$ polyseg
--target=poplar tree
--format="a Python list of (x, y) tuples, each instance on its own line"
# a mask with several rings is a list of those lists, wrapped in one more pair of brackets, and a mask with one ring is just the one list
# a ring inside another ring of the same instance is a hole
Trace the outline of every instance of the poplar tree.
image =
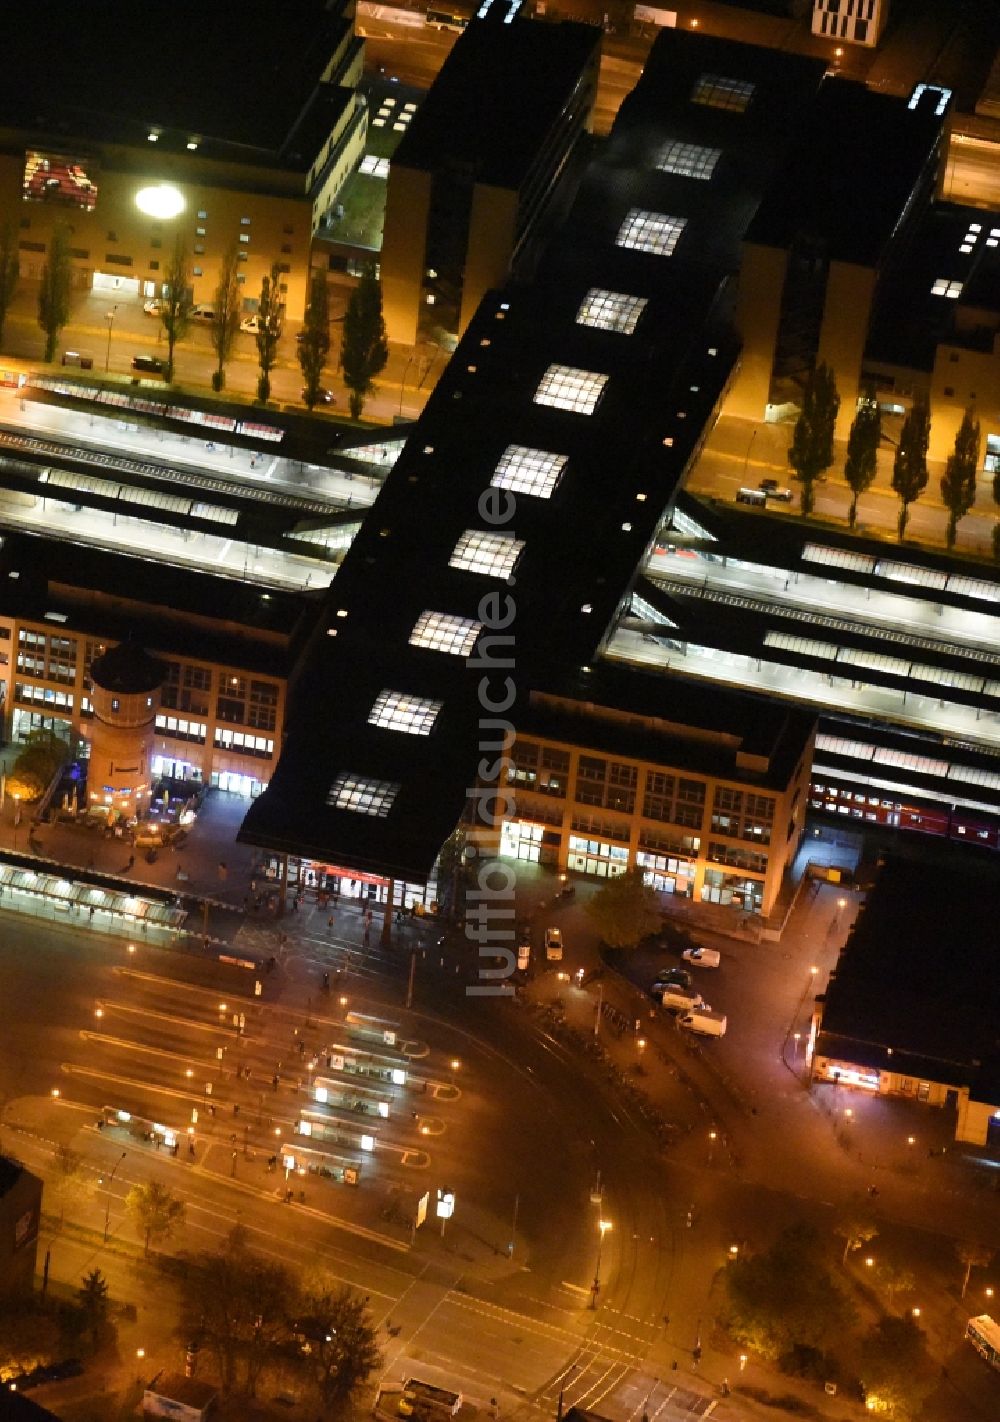
[(16, 231), (12, 223), (7, 222), (0, 229), (0, 342), (2, 342), (4, 326), (7, 314), (16, 291), (20, 271), (18, 241)]
[(48, 259), (43, 267), (38, 295), (38, 323), (46, 337), (43, 359), (48, 362), (53, 359), (60, 332), (68, 322), (70, 314), (71, 270), (68, 228), (60, 223), (54, 230), (49, 246)]
[(854, 530), (857, 520), (857, 509), (859, 498), (873, 484), (877, 471), (877, 455), (881, 437), (881, 418), (877, 402), (871, 392), (866, 392), (859, 403), (849, 434), (844, 472), (846, 481), (852, 492), (852, 499), (849, 511), (849, 527)]
[(789, 464), (795, 471), (795, 478), (802, 484), (801, 501), (801, 513), (806, 516), (812, 512), (814, 501), (813, 484), (833, 462), (833, 437), (840, 403), (833, 372), (824, 362), (820, 362), (810, 374), (804, 390), (802, 409), (796, 423), (791, 446), (788, 453)]
[(344, 316), (341, 357), (345, 385), (348, 391), (351, 417), (359, 420), (367, 397), (374, 388), (374, 378), (386, 367), (389, 351), (386, 329), (383, 316), (381, 286), (370, 265), (352, 294)]
[(167, 361), (166, 378), (168, 382), (173, 381), (174, 369), (174, 351), (176, 343), (184, 338), (188, 331), (193, 303), (190, 292), (190, 269), (187, 251), (182, 237), (178, 234), (164, 274), (164, 282), (161, 300), (160, 317), (167, 340)]
[(298, 352), (298, 357), (305, 382), (304, 399), (310, 412), (317, 402), (321, 380), (330, 347), (328, 294), (325, 271), (314, 271), (311, 275), (308, 299)]
[(212, 377), (213, 390), (219, 392), (225, 387), (225, 365), (231, 355), (240, 324), (242, 296), (237, 277), (239, 272), (238, 249), (237, 244), (232, 244), (223, 255), (219, 281), (215, 291), (212, 322), (210, 330), (211, 341), (217, 357), (217, 367)]
[(257, 384), (257, 399), (265, 404), (270, 397), (271, 389), (270, 374), (277, 361), (278, 344), (283, 330), (285, 307), (281, 297), (279, 263), (273, 262), (269, 275), (263, 277), (258, 309), (258, 328), (255, 336), (260, 373)]
[(899, 541), (902, 542), (909, 517), (909, 507), (920, 495), (926, 487), (929, 477), (926, 457), (929, 440), (930, 420), (929, 409), (925, 400), (921, 398), (915, 401), (904, 422), (894, 460), (892, 486), (901, 502), (897, 528)]
[(973, 409), (967, 408), (956, 436), (953, 454), (949, 455), (940, 484), (942, 499), (949, 514), (946, 535), (947, 548), (952, 549), (955, 543), (958, 522), (973, 508), (976, 494), (976, 481), (980, 455), (981, 435), (979, 422), (974, 419)]

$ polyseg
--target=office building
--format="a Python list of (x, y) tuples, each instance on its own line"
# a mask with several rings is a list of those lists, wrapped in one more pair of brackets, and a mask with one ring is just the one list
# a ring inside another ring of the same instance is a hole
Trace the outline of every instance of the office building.
[(42, 1182), (21, 1164), (7, 1157), (0, 1156), (0, 1295), (30, 1294), (33, 1288), (41, 1210)]
[(840, 43), (856, 44), (872, 48), (877, 45), (888, 20), (889, 0), (813, 0), (812, 23), (812, 33)]
[(506, 24), (507, 7), (490, 6), (461, 34), (393, 155), (389, 171), (381, 265), (385, 316), (390, 339), (411, 345), (436, 331), (453, 340), (463, 331), (488, 290), (503, 283), (510, 272), (529, 271), (542, 238), (577, 175), (579, 142), (590, 128), (599, 72), (600, 30), (576, 23), (544, 24), (517, 18)]
[(56, 225), (69, 225), (74, 286), (127, 296), (156, 297), (177, 237), (189, 255), (194, 300), (211, 302), (224, 253), (237, 249), (247, 311), (255, 309), (263, 275), (279, 262), (288, 310), (297, 318), (304, 308), (312, 237), (363, 153), (368, 112), (354, 91), (363, 66), (363, 43), (354, 35), (353, 2), (327, 4), (322, 0), (284, 0), (279, 18), (267, 9), (218, 0), (209, 7), (186, 0), (147, 0), (141, 11), (141, 28), (156, 39), (152, 46), (137, 45), (138, 11), (124, 0), (110, 0), (87, 14), (86, 24), (67, 25), (64, 7), (46, 2), (23, 10), (5, 38), (3, 94), (0, 98), (0, 218), (18, 228), (22, 278), (39, 278)]
[(873, 1094), (905, 1097), (945, 1111), (954, 1122), (955, 1140), (981, 1145), (1000, 1142), (1000, 1055), (995, 1025), (1000, 1005), (995, 959), (995, 926), (1000, 907), (1000, 894), (992, 864), (987, 868), (953, 867), (946, 877), (927, 873), (927, 865), (890, 859), (884, 866), (839, 957), (825, 992), (817, 999), (808, 1048), (811, 1079)]

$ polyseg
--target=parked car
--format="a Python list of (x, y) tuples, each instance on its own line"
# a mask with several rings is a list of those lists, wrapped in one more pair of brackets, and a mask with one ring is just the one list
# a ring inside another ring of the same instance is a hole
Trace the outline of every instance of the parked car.
[(563, 956), (563, 943), (560, 929), (556, 927), (548, 927), (545, 932), (545, 952), (547, 961), (561, 961)]
[(789, 488), (780, 485), (777, 479), (771, 478), (762, 478), (759, 483), (759, 487), (764, 493), (766, 498), (771, 498), (781, 501), (787, 502), (792, 500), (793, 494)]
[(682, 959), (694, 966), (700, 966), (710, 968), (718, 968), (721, 961), (721, 953), (717, 950), (701, 946), (697, 946), (686, 950), (682, 954)]
[(151, 298), (144, 303), (143, 308), (144, 313), (151, 316), (159, 316), (163, 308), (163, 301), (159, 298)]
[(727, 1026), (727, 1018), (725, 1014), (714, 1011), (709, 1006), (705, 1005), (681, 1016), (679, 1020), (680, 1026), (700, 1035), (721, 1036), (725, 1034)]
[[(328, 389), (319, 389), (316, 394), (315, 403), (331, 405), (335, 403), (335, 398), (332, 392)], [(307, 392), (304, 387), (301, 392), (301, 400), (306, 401)]]
[(196, 304), (192, 308), (189, 314), (191, 320), (208, 323), (215, 319), (215, 312), (214, 308), (206, 304)]
[(131, 366), (134, 371), (160, 375), (165, 374), (167, 366), (166, 361), (160, 358), (148, 355), (138, 355), (132, 358)]
[(243, 318), (240, 323), (240, 331), (246, 333), (257, 334), (259, 330), (259, 318), (257, 314), (253, 313)]
[(685, 969), (680, 967), (662, 969), (657, 973), (654, 982), (658, 984), (671, 983), (676, 983), (689, 988), (693, 981), (691, 973)]
[(526, 972), (530, 966), (531, 948), (530, 941), (526, 941), (522, 940), (518, 945), (517, 952), (517, 971)]

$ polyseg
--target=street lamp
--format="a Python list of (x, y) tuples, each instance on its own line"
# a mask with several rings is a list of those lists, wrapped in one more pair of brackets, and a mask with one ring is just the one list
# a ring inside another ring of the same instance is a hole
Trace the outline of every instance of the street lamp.
[(598, 1221), (599, 1233), (599, 1240), (595, 1268), (595, 1272), (591, 1292), (590, 1309), (596, 1309), (598, 1296), (600, 1291), (600, 1274), (603, 1242), (605, 1234), (612, 1228), (612, 1222), (602, 1219)]
[(107, 1202), (104, 1229), (104, 1244), (108, 1242), (109, 1233), (110, 1211), (110, 1206), (111, 1200), (110, 1189), (116, 1172), (122, 1162), (126, 1157), (127, 1152), (123, 1151), (119, 1159), (115, 1164), (108, 1180), (108, 1198)]
[(105, 318), (108, 328), (108, 333), (106, 359), (106, 364), (105, 369), (107, 374), (109, 369), (111, 344), (113, 326), (118, 307), (116, 303), (112, 309), (106, 313)]
[(14, 807), (13, 830), (13, 849), (16, 854), (17, 848), (17, 833), (20, 822), (20, 794), (14, 791), (13, 796), (15, 808)]

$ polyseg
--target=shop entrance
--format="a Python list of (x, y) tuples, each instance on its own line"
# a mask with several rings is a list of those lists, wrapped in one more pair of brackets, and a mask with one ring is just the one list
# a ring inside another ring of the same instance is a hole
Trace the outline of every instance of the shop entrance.
[(94, 271), (91, 289), (96, 292), (107, 292), (122, 295), (138, 296), (140, 288), (139, 279), (106, 272)]

